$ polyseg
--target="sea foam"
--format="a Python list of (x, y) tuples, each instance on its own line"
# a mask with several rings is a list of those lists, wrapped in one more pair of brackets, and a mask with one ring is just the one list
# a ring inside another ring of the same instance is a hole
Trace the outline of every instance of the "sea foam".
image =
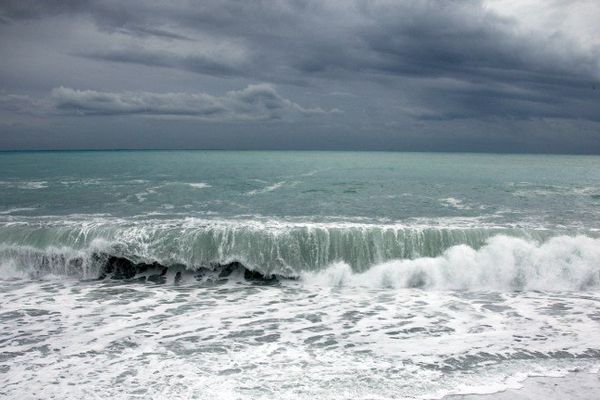
[(600, 287), (600, 240), (582, 236), (573, 237), (565, 236), (555, 237), (541, 244), (523, 239), (499, 235), (489, 239), (486, 245), (477, 250), (465, 245), (453, 246), (438, 257), (423, 257), (414, 259), (394, 260), (375, 265), (361, 273), (355, 273), (347, 263), (340, 262), (334, 264), (322, 271), (303, 273), (302, 278), (306, 283), (333, 286), (356, 286), (376, 288), (416, 288), (446, 290), (540, 290), (573, 291)]
[[(159, 235), (148, 237), (145, 231), (129, 230), (120, 234), (120, 242), (109, 241), (100, 237), (95, 238), (82, 247), (49, 245), (42, 248), (30, 245), (5, 244), (0, 247), (0, 261), (3, 276), (12, 276), (15, 270), (18, 276), (25, 274), (35, 277), (51, 274), (87, 278), (95, 278), (101, 275), (107, 257), (120, 257), (130, 263), (157, 264), (165, 268), (176, 266), (191, 272), (201, 269), (212, 269), (232, 263), (237, 263), (247, 270), (266, 277), (297, 278), (306, 285), (343, 286), (375, 288), (418, 288), (430, 290), (537, 290), (570, 291), (594, 289), (600, 287), (600, 239), (584, 236), (555, 236), (543, 241), (508, 236), (500, 234), (483, 239), (483, 245), (479, 247), (462, 244), (450, 246), (438, 256), (430, 257), (417, 255), (355, 266), (348, 262), (334, 260), (328, 263), (308, 265), (296, 265), (277, 258), (278, 254), (268, 252), (277, 249), (269, 246), (258, 252), (272, 266), (260, 264), (254, 253), (242, 254), (243, 248), (249, 251), (254, 248), (247, 243), (235, 251), (225, 249), (221, 236), (213, 236), (213, 241), (189, 242), (179, 241), (179, 247), (173, 245), (173, 239)], [(349, 259), (354, 257), (351, 247), (340, 246), (340, 250), (351, 253), (336, 253)], [(293, 239), (304, 240), (293, 236), (282, 238), (283, 244), (293, 250), (297, 246), (288, 242)], [(237, 238), (248, 241), (251, 235)], [(320, 249), (317, 243), (313, 251)], [(276, 268), (276, 262), (284, 264)], [(353, 236), (356, 241), (361, 236)], [(203, 253), (212, 250), (209, 255)]]

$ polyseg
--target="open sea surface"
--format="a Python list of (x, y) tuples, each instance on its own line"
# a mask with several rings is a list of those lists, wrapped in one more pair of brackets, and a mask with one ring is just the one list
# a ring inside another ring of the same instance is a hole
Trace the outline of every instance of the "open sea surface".
[(597, 372), (600, 367), (600, 157), (590, 156), (332, 152), (130, 151), (97, 151), (89, 152), (0, 152), (0, 397), (20, 399), (140, 398), (257, 399), (438, 399), (448, 394), (489, 393), (518, 386), (528, 376), (559, 376), (574, 370)]

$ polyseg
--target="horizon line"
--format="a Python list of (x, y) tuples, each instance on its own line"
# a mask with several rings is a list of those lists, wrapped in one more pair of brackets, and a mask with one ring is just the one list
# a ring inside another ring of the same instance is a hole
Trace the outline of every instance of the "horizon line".
[(552, 155), (575, 156), (600, 156), (600, 153), (592, 153), (577, 152), (567, 153), (524, 151), (520, 152), (512, 151), (496, 151), (474, 150), (400, 150), (368, 149), (265, 149), (237, 149), (215, 148), (113, 148), (83, 148), (79, 149), (59, 148), (54, 149), (0, 149), (0, 153), (53, 152), (133, 152), (137, 151), (141, 152), (162, 151), (211, 151), (234, 152), (336, 152), (353, 152), (358, 153), (362, 152), (369, 153), (434, 153), (457, 154), (485, 154), (508, 155)]

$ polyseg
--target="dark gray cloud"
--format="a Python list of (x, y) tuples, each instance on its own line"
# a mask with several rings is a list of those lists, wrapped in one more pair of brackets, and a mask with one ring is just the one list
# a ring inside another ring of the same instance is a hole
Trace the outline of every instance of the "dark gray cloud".
[(8, 0), (1, 3), (0, 10), (0, 16), (7, 22), (17, 20), (34, 18), (40, 18), (52, 15), (85, 11), (86, 7), (90, 4), (85, 0)]
[(11, 113), (16, 115), (37, 116), (49, 116), (52, 111), (52, 105), (48, 98), (38, 97), (33, 97), (28, 95), (16, 94), (0, 94), (0, 112)]
[(197, 53), (183, 54), (171, 51), (167, 49), (156, 49), (152, 50), (142, 47), (136, 47), (134, 48), (124, 48), (80, 53), (82, 56), (100, 60), (116, 62), (140, 64), (147, 66), (152, 66), (178, 68), (193, 72), (207, 74), (215, 76), (221, 76), (240, 75), (245, 71), (243, 67), (243, 61), (237, 64), (235, 60), (228, 59), (228, 57), (218, 57), (208, 54)]
[[(11, 92), (43, 99), (56, 82), (72, 89), (56, 89), (52, 98), (65, 119), (68, 115), (124, 116), (138, 114), (194, 116), (199, 120), (234, 120), (261, 121), (286, 118), (282, 115), (324, 115), (323, 109), (343, 109), (344, 113), (322, 121), (321, 130), (344, 132), (357, 143), (369, 143), (369, 135), (383, 135), (397, 147), (397, 137), (417, 126), (431, 134), (435, 142), (445, 143), (440, 123), (475, 131), (461, 136), (465, 150), (499, 130), (500, 120), (532, 130), (534, 125), (558, 132), (547, 120), (573, 121), (573, 128), (583, 121), (600, 124), (600, 32), (589, 23), (589, 13), (600, 13), (600, 6), (584, 1), (521, 2), (519, 6), (503, 0), (430, 1), (355, 0), (346, 2), (322, 0), (248, 1), (220, 0), (154, 2), (141, 0), (53, 1), (28, 1), (6, 0), (0, 4), (1, 27), (0, 53), (36, 56), (36, 45), (55, 50), (56, 60), (23, 60), (22, 64), (45, 61), (46, 68), (36, 69), (29, 64), (21, 71), (15, 57), (0, 70), (0, 84), (11, 88)], [(264, 104), (245, 113), (243, 100), (233, 100), (241, 87), (271, 89), (272, 109)], [(523, 140), (501, 133), (499, 147), (523, 146)], [(14, 91), (14, 76), (20, 76), (27, 91)], [(275, 82), (285, 97), (268, 85), (247, 86)], [(64, 79), (64, 68), (74, 71), (73, 79)], [(304, 109), (297, 104), (317, 104), (323, 108)], [(529, 135), (531, 142), (540, 142), (540, 135)], [(47, 75), (47, 86), (38, 84)], [(425, 129), (434, 125), (440, 133)], [(86, 82), (85, 71), (91, 71)]]
[(222, 96), (214, 96), (203, 93), (166, 93), (132, 92), (115, 93), (90, 90), (76, 90), (62, 87), (52, 90), (52, 101), (56, 110), (69, 114), (82, 116), (89, 115), (133, 115), (138, 114), (160, 116), (180, 116), (195, 117), (210, 121), (264, 121), (281, 119), (294, 116), (308, 116), (328, 113), (320, 108), (305, 108), (279, 95), (273, 86), (268, 84), (249, 85), (242, 90), (228, 92)]

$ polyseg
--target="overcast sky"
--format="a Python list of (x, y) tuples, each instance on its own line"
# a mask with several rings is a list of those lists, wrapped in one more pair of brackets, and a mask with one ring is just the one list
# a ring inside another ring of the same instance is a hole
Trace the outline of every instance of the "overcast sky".
[(600, 153), (600, 0), (486, 0), (444, 1), (338, 0), (240, 1), (46, 0), (1, 0), (0, 5), (0, 149), (63, 148), (215, 148), (238, 149), (333, 149)]

